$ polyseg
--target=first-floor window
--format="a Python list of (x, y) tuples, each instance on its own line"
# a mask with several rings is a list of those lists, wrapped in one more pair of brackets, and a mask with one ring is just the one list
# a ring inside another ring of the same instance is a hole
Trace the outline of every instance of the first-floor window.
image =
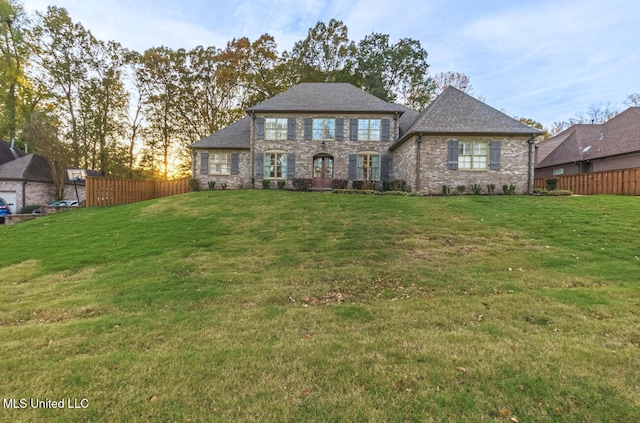
[(362, 153), (358, 154), (357, 161), (357, 165), (356, 169), (357, 173), (356, 178), (359, 180), (365, 180), (380, 181), (380, 154), (374, 153)]
[(487, 169), (489, 161), (489, 146), (487, 142), (459, 142), (458, 161), (458, 169)]
[(264, 159), (264, 178), (286, 178), (287, 172), (287, 156), (286, 152), (266, 152)]
[(231, 175), (231, 154), (226, 152), (217, 152), (215, 153), (209, 153), (209, 174), (214, 175)]

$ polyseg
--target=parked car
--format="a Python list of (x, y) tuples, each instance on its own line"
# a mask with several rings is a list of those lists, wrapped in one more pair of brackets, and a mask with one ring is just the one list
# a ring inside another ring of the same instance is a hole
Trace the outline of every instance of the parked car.
[(51, 203), (50, 206), (65, 207), (73, 207), (78, 206), (78, 201), (70, 200), (59, 200), (61, 201), (56, 201)]
[(9, 203), (8, 203), (2, 198), (0, 198), (0, 221), (4, 223), (4, 217), (9, 214), (11, 214), (10, 208), (9, 207)]

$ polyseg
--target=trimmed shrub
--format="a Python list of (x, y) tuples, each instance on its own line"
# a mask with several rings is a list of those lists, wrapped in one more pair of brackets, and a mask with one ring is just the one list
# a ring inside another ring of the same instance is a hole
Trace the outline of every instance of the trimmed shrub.
[(406, 180), (390, 180), (388, 181), (383, 181), (383, 191), (406, 191), (407, 185), (407, 184)]
[(557, 189), (558, 181), (558, 179), (556, 178), (550, 178), (545, 181), (546, 189), (549, 191), (553, 191)]
[(332, 188), (335, 189), (347, 189), (348, 185), (348, 180), (346, 179), (332, 179)]
[(293, 188), (298, 191), (311, 191), (312, 185), (312, 179), (310, 178), (294, 178), (292, 181)]
[(355, 190), (362, 190), (364, 187), (364, 181), (362, 180), (356, 180), (352, 182), (352, 188)]
[(495, 184), (488, 184), (487, 187), (487, 191), (490, 195), (494, 194), (495, 188), (496, 187)]
[(20, 214), (30, 214), (35, 210), (40, 208), (40, 206), (36, 205), (28, 205), (23, 207), (22, 207), (20, 211)]
[(283, 189), (286, 183), (286, 181), (278, 181), (277, 184), (279, 190)]
[(481, 192), (481, 186), (478, 184), (475, 184), (471, 185), (471, 192), (475, 195), (479, 195)]
[(442, 188), (442, 192), (445, 196), (450, 194), (451, 190), (447, 185), (443, 185)]
[(456, 188), (458, 195), (460, 195), (464, 194), (465, 190), (466, 190), (466, 186), (464, 185), (457, 185)]
[(263, 189), (270, 189), (270, 186), (271, 180), (267, 179), (263, 179), (262, 181), (262, 185)]
[(200, 185), (200, 180), (196, 178), (191, 178), (190, 180), (189, 178), (189, 183), (190, 189), (192, 192), (196, 192), (201, 190)]
[(216, 181), (209, 181), (208, 184), (209, 190), (213, 190), (215, 189)]

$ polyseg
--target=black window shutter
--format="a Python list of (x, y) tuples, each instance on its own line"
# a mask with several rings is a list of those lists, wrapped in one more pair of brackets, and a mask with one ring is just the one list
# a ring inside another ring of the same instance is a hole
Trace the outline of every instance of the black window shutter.
[(209, 154), (205, 152), (202, 152), (201, 155), (201, 174), (208, 174)]
[(388, 142), (390, 139), (390, 119), (382, 119), (382, 129), (381, 140), (384, 141)]
[(501, 166), (500, 164), (501, 154), (501, 141), (491, 141), (490, 146), (490, 170), (500, 170)]
[(381, 158), (381, 180), (384, 181), (388, 181), (389, 179), (389, 167), (390, 159), (389, 155), (382, 155)]
[(255, 154), (255, 178), (258, 179), (262, 179), (264, 174), (263, 164), (264, 162), (264, 153), (261, 151), (256, 151)]
[(237, 153), (232, 153), (231, 156), (231, 175), (238, 175), (239, 173), (239, 154)]
[(263, 140), (265, 136), (265, 119), (262, 117), (260, 117), (256, 119), (256, 138), (260, 140)]
[(458, 140), (449, 140), (448, 145), (448, 170), (458, 170), (458, 163), (459, 145)]
[(296, 118), (288, 118), (288, 122), (287, 139), (290, 140), (294, 140), (295, 138), (296, 124)]
[(342, 118), (337, 118), (335, 121), (335, 133), (336, 141), (343, 141), (344, 139), (344, 119)]
[(350, 129), (349, 140), (352, 141), (357, 141), (358, 139), (358, 119), (350, 119), (350, 126), (349, 131)]
[(287, 156), (287, 179), (294, 179), (295, 175), (295, 154), (293, 153), (288, 153)]
[(304, 137), (305, 141), (308, 141), (312, 139), (312, 118), (305, 118), (304, 123)]
[(348, 179), (352, 181), (356, 179), (357, 154), (350, 154), (349, 156), (348, 169)]

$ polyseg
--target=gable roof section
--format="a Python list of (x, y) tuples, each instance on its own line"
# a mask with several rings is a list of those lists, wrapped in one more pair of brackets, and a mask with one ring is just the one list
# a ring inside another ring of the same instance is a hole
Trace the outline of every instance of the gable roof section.
[[(608, 157), (640, 151), (640, 107), (631, 107), (603, 124), (577, 124), (544, 142), (558, 145), (544, 157), (539, 157), (536, 168), (541, 168)], [(542, 143), (538, 148), (543, 147)]]
[(513, 135), (532, 136), (541, 134), (541, 132), (524, 124), (453, 87), (447, 87), (420, 115), (397, 143), (390, 147), (391, 151), (407, 140), (410, 135), (419, 133), (426, 134), (477, 135), (481, 134), (492, 135)]
[(0, 165), (0, 179), (16, 180), (51, 183), (52, 179), (51, 171), (49, 163), (45, 157), (35, 154), (30, 154)]
[(403, 113), (396, 105), (386, 102), (348, 83), (301, 83), (284, 92), (248, 109), (247, 112), (276, 112), (280, 113), (291, 112), (300, 112), (333, 113), (337, 112), (358, 113)]
[(11, 144), (1, 139), (0, 140), (0, 165), (1, 165), (10, 161), (17, 159), (26, 155), (23, 150), (19, 148), (14, 146), (13, 152), (11, 149)]
[(216, 149), (250, 149), (251, 117), (247, 116), (216, 132), (192, 144), (189, 148)]

